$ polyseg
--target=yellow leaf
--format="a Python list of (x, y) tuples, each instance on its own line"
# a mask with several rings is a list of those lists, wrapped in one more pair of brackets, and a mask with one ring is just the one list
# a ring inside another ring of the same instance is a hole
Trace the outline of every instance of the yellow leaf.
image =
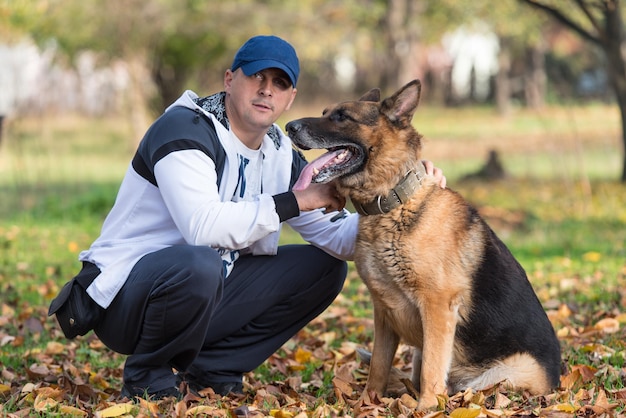
[(557, 337), (560, 338), (564, 338), (570, 335), (570, 329), (567, 327), (563, 327), (565, 328), (560, 328), (557, 332)]
[(75, 407), (67, 405), (60, 405), (59, 407), (59, 411), (62, 415), (63, 416), (82, 417), (87, 416), (87, 412)]
[(453, 418), (476, 418), (481, 412), (481, 410), (476, 408), (465, 408), (461, 407), (456, 409), (450, 413), (450, 417)]
[(568, 318), (571, 316), (572, 316), (573, 312), (572, 311), (567, 304), (561, 304), (558, 309), (558, 316), (563, 319)]
[(567, 403), (561, 403), (563, 404), (558, 404), (553, 407), (556, 410), (563, 412), (573, 413), (573, 412), (577, 411), (577, 407), (571, 404)]
[(274, 410), (270, 410), (270, 414), (272, 417), (279, 418), (293, 418), (294, 416), (294, 414), (290, 412), (282, 410), (276, 409), (272, 409)]
[(126, 403), (122, 404), (116, 404), (105, 409), (100, 411), (96, 411), (94, 415), (97, 418), (107, 418), (118, 417), (131, 412), (134, 407), (132, 403)]
[(580, 349), (584, 352), (592, 352), (599, 356), (604, 357), (609, 357), (615, 354), (615, 350), (609, 347), (602, 344), (596, 343), (592, 343), (583, 345)]
[(195, 417), (203, 414), (212, 416), (222, 416), (221, 411), (212, 406), (206, 405), (200, 405), (188, 409), (185, 416), (190, 416)]
[(99, 374), (97, 374), (93, 372), (91, 372), (89, 378), (89, 383), (96, 387), (100, 389), (106, 389), (109, 387), (109, 383), (104, 379), (104, 377)]
[(588, 253), (583, 254), (583, 258), (585, 261), (592, 262), (599, 262), (602, 257), (602, 255), (598, 252), (592, 251), (586, 252)]
[(51, 341), (47, 343), (45, 351), (46, 354), (51, 355), (59, 354), (63, 353), (65, 349), (65, 345), (58, 342), (52, 341)]
[(154, 402), (140, 398), (139, 402), (141, 409), (148, 411), (150, 416), (158, 416), (159, 413), (159, 409), (158, 405)]
[(11, 391), (11, 387), (7, 385), (3, 384), (0, 384), (0, 394), (3, 394)]
[(443, 394), (436, 395), (438, 404), (437, 409), (441, 410), (445, 409), (445, 406), (448, 400), (448, 399), (447, 395)]
[(300, 364), (307, 363), (310, 361), (312, 354), (310, 351), (302, 349), (301, 346), (300, 348), (299, 346), (294, 355), (295, 360)]

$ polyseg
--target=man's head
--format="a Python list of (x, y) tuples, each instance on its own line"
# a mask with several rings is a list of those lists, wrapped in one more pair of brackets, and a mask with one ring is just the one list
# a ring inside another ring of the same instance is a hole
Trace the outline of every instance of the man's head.
[(256, 36), (249, 39), (238, 51), (235, 56), (231, 67), (231, 71), (236, 71), (239, 67), (248, 77), (262, 70), (269, 68), (277, 68), (283, 70), (288, 75), (293, 87), (296, 87), (300, 69), (299, 62), (295, 49), (286, 41), (276, 36)]

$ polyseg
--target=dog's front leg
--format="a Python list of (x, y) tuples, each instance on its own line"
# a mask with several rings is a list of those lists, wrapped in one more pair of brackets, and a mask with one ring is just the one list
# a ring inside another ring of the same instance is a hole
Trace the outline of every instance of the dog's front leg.
[(378, 307), (374, 303), (374, 343), (368, 378), (365, 391), (367, 392), (374, 391), (380, 396), (384, 395), (393, 361), (399, 342), (399, 336), (393, 329), (388, 319), (385, 314), (384, 308)]
[(448, 294), (431, 294), (424, 298), (423, 296), (420, 311), (423, 323), (423, 344), (421, 368), (419, 409), (427, 409), (437, 406), (437, 395), (447, 393), (447, 377), (452, 362), (455, 332), (458, 318), (459, 303), (456, 297), (451, 298)]

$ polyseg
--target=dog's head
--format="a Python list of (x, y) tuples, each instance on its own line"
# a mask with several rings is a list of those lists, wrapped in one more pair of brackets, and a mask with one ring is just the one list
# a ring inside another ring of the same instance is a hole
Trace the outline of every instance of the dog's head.
[[(391, 96), (381, 101), (379, 89), (372, 89), (358, 100), (340, 103), (324, 110), (322, 117), (297, 119), (288, 123), (286, 129), (295, 146), (305, 150), (312, 149), (328, 149), (327, 153), (310, 163), (303, 171), (294, 189), (305, 188), (310, 182), (324, 183), (337, 179), (339, 186), (350, 189), (361, 188), (374, 189), (384, 189), (390, 181), (393, 186), (418, 161), (421, 144), (419, 135), (412, 126), (411, 121), (420, 99), (421, 85), (419, 80), (414, 80), (403, 87)], [(368, 184), (370, 180), (378, 184)]]

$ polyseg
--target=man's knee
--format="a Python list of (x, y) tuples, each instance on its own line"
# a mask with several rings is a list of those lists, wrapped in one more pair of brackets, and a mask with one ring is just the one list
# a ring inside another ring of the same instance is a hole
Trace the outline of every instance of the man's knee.
[(335, 292), (335, 296), (339, 294), (342, 291), (345, 280), (347, 276), (348, 268), (348, 263), (342, 260), (334, 259), (334, 263), (333, 261), (331, 271), (329, 274), (330, 279), (332, 284), (333, 284), (332, 288)]
[(190, 292), (190, 298), (194, 295), (201, 297), (208, 296), (213, 298), (216, 293), (221, 291), (223, 280), (223, 270), (221, 258), (217, 252), (209, 247), (184, 245), (180, 246), (172, 247), (169, 256), (173, 258), (171, 268), (176, 271), (175, 275), (179, 277), (179, 283)]
[(319, 253), (314, 257), (312, 257), (317, 265), (323, 269), (321, 277), (317, 279), (323, 288), (327, 289), (328, 295), (332, 296), (333, 298), (340, 293), (343, 288), (344, 283), (347, 276), (348, 268), (347, 262), (336, 258), (316, 248)]

